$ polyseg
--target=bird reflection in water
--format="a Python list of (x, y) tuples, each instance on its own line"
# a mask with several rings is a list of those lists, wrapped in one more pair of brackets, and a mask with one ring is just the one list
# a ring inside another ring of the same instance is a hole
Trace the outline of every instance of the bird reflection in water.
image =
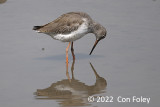
[(104, 93), (106, 89), (107, 85), (107, 81), (102, 77), (99, 76), (91, 63), (90, 64), (91, 67), (95, 75), (96, 79), (96, 80), (95, 84), (90, 86), (85, 84), (74, 78), (74, 71), (73, 73), (75, 61), (74, 59), (72, 65), (71, 69), (72, 77), (70, 81), (68, 79), (60, 80), (62, 81), (58, 81), (55, 83), (51, 83), (53, 84), (49, 87), (44, 89), (37, 89), (36, 93), (35, 91), (36, 99), (52, 99), (57, 101), (62, 106), (83, 106), (90, 105), (90, 103), (88, 101), (88, 96), (92, 96), (96, 94)]

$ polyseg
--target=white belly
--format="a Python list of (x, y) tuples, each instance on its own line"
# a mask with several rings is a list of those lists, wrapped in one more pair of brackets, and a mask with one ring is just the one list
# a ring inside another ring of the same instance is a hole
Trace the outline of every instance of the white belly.
[(69, 42), (74, 41), (81, 38), (82, 37), (86, 34), (88, 33), (88, 22), (87, 24), (85, 20), (82, 25), (75, 31), (74, 31), (69, 34), (63, 34), (51, 35), (52, 38), (58, 40), (62, 41), (63, 42)]

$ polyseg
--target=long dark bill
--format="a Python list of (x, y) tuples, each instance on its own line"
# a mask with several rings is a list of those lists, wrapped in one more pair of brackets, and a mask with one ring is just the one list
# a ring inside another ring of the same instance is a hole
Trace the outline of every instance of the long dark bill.
[(94, 49), (100, 40), (101, 39), (97, 40), (96, 40), (94, 45), (89, 55), (91, 55)]

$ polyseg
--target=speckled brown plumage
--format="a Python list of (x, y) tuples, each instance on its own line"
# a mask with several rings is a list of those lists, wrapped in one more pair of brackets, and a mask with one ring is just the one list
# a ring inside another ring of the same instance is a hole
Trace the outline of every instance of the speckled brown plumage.
[(47, 34), (51, 32), (57, 34), (67, 34), (73, 31), (78, 29), (78, 28), (84, 21), (83, 22), (82, 18), (87, 18), (89, 23), (89, 25), (92, 21), (92, 20), (88, 14), (81, 12), (69, 12), (71, 13), (67, 13), (60, 16), (60, 17), (53, 21), (45, 25), (37, 27), (38, 26), (34, 26), (38, 28), (36, 29), (36, 28), (33, 30), (38, 30), (41, 33), (47, 33)]

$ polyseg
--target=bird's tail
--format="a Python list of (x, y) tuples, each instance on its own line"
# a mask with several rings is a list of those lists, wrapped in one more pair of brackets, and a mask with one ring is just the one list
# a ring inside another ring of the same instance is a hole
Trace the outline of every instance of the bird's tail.
[(44, 26), (35, 26), (34, 25), (33, 30), (38, 30)]

